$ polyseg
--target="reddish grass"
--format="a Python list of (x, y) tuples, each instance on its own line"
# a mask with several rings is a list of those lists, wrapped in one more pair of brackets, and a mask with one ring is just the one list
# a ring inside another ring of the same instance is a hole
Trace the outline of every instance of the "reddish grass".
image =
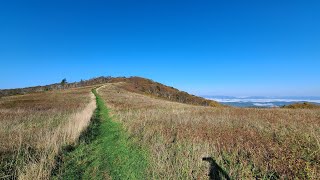
[(151, 178), (179, 179), (207, 179), (208, 165), (200, 160), (206, 156), (213, 157), (220, 166), (227, 171), (230, 176), (235, 179), (270, 178), (292, 179), (296, 178), (303, 179), (317, 179), (320, 175), (320, 111), (316, 109), (266, 109), (218, 108), (195, 106), (166, 101), (126, 91), (121, 83), (107, 85), (99, 91), (117, 120), (122, 122), (136, 143), (149, 149), (151, 165), (150, 172)]

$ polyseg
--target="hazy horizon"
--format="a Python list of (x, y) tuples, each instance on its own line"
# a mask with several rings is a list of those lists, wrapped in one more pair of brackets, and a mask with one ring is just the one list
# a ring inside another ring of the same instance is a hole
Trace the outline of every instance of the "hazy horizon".
[(260, 96), (237, 97), (230, 96), (201, 96), (207, 99), (213, 100), (223, 104), (228, 105), (240, 107), (279, 107), (292, 104), (298, 103), (302, 103), (306, 102), (320, 105), (320, 97), (315, 97), (307, 96), (303, 97), (297, 96), (280, 96), (276, 97)]

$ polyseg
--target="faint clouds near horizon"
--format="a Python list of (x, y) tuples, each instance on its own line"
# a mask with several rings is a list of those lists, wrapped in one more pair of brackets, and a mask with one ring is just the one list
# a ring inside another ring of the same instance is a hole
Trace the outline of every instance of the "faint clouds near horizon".
[(279, 107), (296, 103), (302, 103), (306, 102), (310, 103), (319, 104), (320, 106), (320, 97), (313, 96), (305, 97), (298, 97), (300, 96), (292, 97), (293, 96), (287, 97), (266, 97), (264, 96), (242, 97), (222, 96), (202, 96), (207, 99), (214, 100), (223, 104), (240, 107)]

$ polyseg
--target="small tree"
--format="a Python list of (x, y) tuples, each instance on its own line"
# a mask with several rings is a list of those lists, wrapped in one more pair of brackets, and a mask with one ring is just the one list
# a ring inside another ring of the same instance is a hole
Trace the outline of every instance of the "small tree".
[(61, 82), (60, 84), (63, 86), (68, 83), (67, 82), (66, 78), (65, 77)]

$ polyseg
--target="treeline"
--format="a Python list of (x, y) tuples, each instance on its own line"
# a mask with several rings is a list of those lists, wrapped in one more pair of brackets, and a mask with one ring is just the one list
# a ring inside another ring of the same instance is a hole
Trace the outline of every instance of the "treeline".
[(16, 95), (20, 95), (30, 93), (41, 92), (55, 90), (60, 90), (95, 85), (108, 83), (127, 82), (120, 85), (126, 90), (137, 93), (149, 95), (160, 98), (172, 101), (196, 105), (217, 107), (224, 106), (215, 101), (205, 99), (201, 97), (195, 96), (179, 90), (145, 78), (137, 77), (120, 77), (102, 76), (100, 77), (94, 78), (87, 80), (82, 80), (79, 82), (68, 83), (66, 79), (64, 79), (59, 83), (49, 85), (23, 88), (12, 89), (0, 90), (0, 97), (7, 96)]
[(59, 83), (52, 84), (43, 86), (39, 86), (23, 88), (10, 89), (6, 89), (0, 90), (0, 97), (7, 96), (17, 95), (21, 95), (29, 93), (41, 92), (55, 90), (59, 90), (73, 88), (88, 86), (106, 83), (110, 82), (111, 78), (112, 80), (113, 78), (109, 76), (105, 77), (106, 76), (102, 76), (100, 77), (94, 78), (87, 80), (82, 80), (79, 82), (68, 83), (66, 79), (64, 79)]

